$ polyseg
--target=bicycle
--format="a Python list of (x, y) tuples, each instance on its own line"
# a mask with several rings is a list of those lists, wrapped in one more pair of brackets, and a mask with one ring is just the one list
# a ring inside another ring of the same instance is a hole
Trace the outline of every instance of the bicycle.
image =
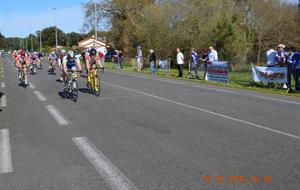
[(25, 83), (25, 76), (24, 67), (26, 66), (22, 66), (19, 71), (19, 79), (21, 83), (20, 82), (20, 87), (21, 85), (24, 89), (25, 88), (29, 85)]
[(75, 72), (78, 72), (73, 70), (70, 72), (68, 72), (67, 77), (66, 75), (64, 90), (65, 97), (70, 98), (75, 102), (77, 102), (78, 96), (78, 86), (77, 79), (75, 75)]
[(100, 95), (100, 93), (101, 85), (99, 77), (97, 73), (97, 66), (95, 67), (90, 69), (90, 70), (87, 76), (87, 85), (88, 89), (90, 89), (94, 95), (95, 94), (98, 98)]
[(48, 73), (51, 74), (49, 73), (55, 74), (55, 70), (56, 60), (50, 59), (49, 62), (48, 68), (49, 67)]
[(37, 66), (38, 68), (37, 64), (37, 60), (32, 60), (31, 58), (30, 63), (30, 68), (31, 74), (36, 74), (37, 70)]

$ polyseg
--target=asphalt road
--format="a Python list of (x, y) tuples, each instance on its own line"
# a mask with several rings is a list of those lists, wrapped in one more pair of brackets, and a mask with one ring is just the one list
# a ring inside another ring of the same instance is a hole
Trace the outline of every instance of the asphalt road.
[(80, 93), (77, 104), (61, 97), (62, 84), (56, 81), (59, 76), (49, 75), (45, 68), (29, 79), (31, 86), (25, 89), (18, 85), (17, 74), (10, 58), (5, 57), (0, 90), (5, 94), (1, 97), (0, 128), (0, 189), (7, 190), (63, 189), (82, 190), (108, 189), (117, 190), (135, 189), (146, 190), (179, 190), (242, 189), (299, 190), (300, 183), (300, 99), (272, 95), (187, 82), (178, 80), (157, 78), (153, 76), (112, 71), (106, 71), (101, 75), (102, 92), (99, 98), (89, 94), (85, 87), (85, 79), (79, 78)]

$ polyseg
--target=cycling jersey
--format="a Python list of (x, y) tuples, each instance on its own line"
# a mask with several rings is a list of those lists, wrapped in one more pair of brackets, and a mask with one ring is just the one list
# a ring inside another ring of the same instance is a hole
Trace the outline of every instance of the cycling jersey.
[(94, 68), (96, 66), (97, 68), (97, 63), (99, 63), (100, 57), (98, 56), (97, 55), (95, 59), (92, 63), (92, 60), (90, 56), (88, 55), (89, 56), (85, 56), (85, 58), (86, 62), (90, 64), (90, 68)]
[(80, 61), (79, 59), (75, 57), (74, 60), (69, 60), (67, 56), (64, 56), (63, 60), (63, 64), (66, 64), (67, 68), (67, 70), (73, 70), (75, 66), (75, 70), (76, 69), (77, 63), (81, 62)]
[(37, 60), (38, 58), (39, 57), (35, 54), (31, 54), (30, 57), (31, 60)]
[(28, 60), (29, 62), (29, 57), (27, 56), (20, 56), (20, 55), (16, 57), (16, 61), (20, 63), (22, 66), (26, 64), (27, 64)]
[(57, 60), (58, 58), (56, 54), (52, 55), (54, 54), (50, 54), (48, 58), (50, 60)]

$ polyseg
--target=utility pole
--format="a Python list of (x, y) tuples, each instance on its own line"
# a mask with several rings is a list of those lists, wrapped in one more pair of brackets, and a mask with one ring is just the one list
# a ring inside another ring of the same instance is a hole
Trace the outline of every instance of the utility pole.
[(53, 8), (54, 12), (55, 16), (54, 14), (55, 18), (55, 36), (56, 44), (55, 42), (56, 45), (55, 47), (56, 49), (57, 52), (58, 42), (57, 37), (58, 39), (57, 34), (57, 23), (56, 12), (56, 8)]
[(30, 34), (31, 44), (31, 52), (33, 52), (33, 39), (32, 34)]
[[(42, 28), (40, 28), (39, 37), (39, 40), (40, 52), (42, 51)], [(38, 20), (39, 26), (40, 27), (40, 20)]]
[(95, 40), (97, 40), (97, 7), (96, 0), (94, 2), (94, 13), (95, 17), (94, 15), (95, 23)]

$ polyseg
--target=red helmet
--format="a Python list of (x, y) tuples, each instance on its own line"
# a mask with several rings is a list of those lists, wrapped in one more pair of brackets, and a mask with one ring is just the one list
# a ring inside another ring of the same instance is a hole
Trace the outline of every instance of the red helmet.
[(26, 54), (24, 50), (23, 49), (20, 53), (21, 56), (25, 56)]

